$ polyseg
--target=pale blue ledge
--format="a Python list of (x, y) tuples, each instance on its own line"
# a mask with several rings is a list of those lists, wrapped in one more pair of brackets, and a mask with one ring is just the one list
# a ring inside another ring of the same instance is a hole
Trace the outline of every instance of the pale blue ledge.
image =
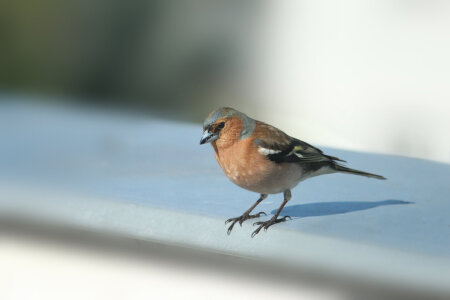
[[(388, 181), (381, 181), (348, 175), (328, 175), (315, 178), (300, 184), (293, 192), (293, 198), (282, 213), (293, 217), (292, 221), (277, 225), (251, 239), (250, 235), (254, 228), (249, 221), (242, 228), (236, 225), (230, 237), (226, 235), (225, 219), (240, 215), (257, 199), (258, 195), (238, 188), (226, 179), (216, 162), (210, 145), (200, 146), (201, 126), (160, 120), (126, 117), (71, 108), (52, 107), (2, 101), (0, 108), (0, 214), (20, 214), (89, 228), (113, 231), (143, 239), (194, 246), (241, 256), (267, 257), (299, 264), (306, 263), (329, 270), (387, 278), (411, 284), (418, 283), (444, 289), (450, 288), (450, 165), (404, 157), (361, 153), (325, 148), (326, 153), (348, 160), (349, 166), (383, 175)], [(264, 211), (270, 215), (281, 203), (282, 195), (271, 195), (255, 211)]]

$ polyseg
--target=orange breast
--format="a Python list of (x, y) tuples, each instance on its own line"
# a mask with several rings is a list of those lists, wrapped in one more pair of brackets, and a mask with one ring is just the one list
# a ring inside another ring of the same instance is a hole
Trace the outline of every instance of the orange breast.
[(258, 192), (261, 190), (260, 186), (264, 184), (268, 179), (268, 176), (275, 171), (278, 167), (267, 159), (257, 151), (257, 146), (251, 143), (251, 139), (245, 139), (243, 140), (238, 140), (230, 146), (225, 148), (219, 148), (215, 147), (215, 157), (227, 177), (234, 183), (246, 189)]

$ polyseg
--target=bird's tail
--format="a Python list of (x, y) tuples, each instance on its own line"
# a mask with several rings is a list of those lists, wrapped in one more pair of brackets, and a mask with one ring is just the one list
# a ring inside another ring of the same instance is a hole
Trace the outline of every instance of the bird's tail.
[(376, 179), (385, 180), (386, 178), (382, 176), (374, 174), (361, 171), (345, 167), (339, 164), (334, 164), (333, 168), (337, 171), (341, 172), (346, 173), (363, 176)]

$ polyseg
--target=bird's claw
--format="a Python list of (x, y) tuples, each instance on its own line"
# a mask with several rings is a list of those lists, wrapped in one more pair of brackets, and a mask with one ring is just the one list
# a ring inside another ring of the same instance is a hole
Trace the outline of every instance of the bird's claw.
[(252, 239), (255, 235), (256, 237), (256, 234), (258, 234), (261, 228), (262, 227), (259, 228), (252, 233), (251, 235)]
[(236, 223), (239, 222), (240, 226), (242, 226), (242, 223), (247, 220), (249, 219), (256, 218), (260, 217), (262, 215), (266, 215), (266, 213), (264, 212), (260, 212), (258, 213), (253, 215), (247, 214), (243, 214), (243, 215), (239, 217), (231, 218), (225, 221), (225, 224), (232, 222), (227, 231), (228, 236), (229, 235), (230, 235), (233, 228)]
[(252, 238), (258, 234), (261, 230), (262, 229), (264, 229), (264, 231), (267, 231), (268, 228), (273, 225), (278, 223), (285, 222), (287, 219), (288, 217), (291, 221), (293, 219), (289, 216), (284, 216), (284, 217), (277, 219), (271, 219), (267, 221), (259, 221), (252, 224), (255, 225), (259, 225), (259, 226), (251, 235)]

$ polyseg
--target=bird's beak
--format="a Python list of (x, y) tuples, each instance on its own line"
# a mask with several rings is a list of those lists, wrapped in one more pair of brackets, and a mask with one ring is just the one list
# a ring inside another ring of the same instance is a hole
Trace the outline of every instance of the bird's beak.
[(218, 134), (216, 133), (212, 133), (207, 130), (206, 129), (203, 133), (203, 135), (200, 141), (200, 145), (211, 142), (217, 139), (218, 138)]

